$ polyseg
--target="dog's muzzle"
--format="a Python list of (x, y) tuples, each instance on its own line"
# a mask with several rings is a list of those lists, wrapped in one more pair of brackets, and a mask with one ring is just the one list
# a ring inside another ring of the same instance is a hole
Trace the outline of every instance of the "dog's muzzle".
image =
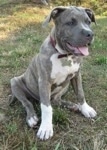
[[(75, 44), (71, 42), (67, 42), (65, 41), (66, 46), (69, 51), (75, 55), (78, 55), (85, 56), (89, 55), (88, 47), (92, 42), (94, 34), (93, 33), (91, 30), (87, 30), (83, 29), (81, 31), (81, 39), (78, 40), (81, 41), (78, 45), (78, 42), (77, 43), (77, 44), (75, 42)], [(74, 46), (76, 45), (77, 45), (78, 46)]]

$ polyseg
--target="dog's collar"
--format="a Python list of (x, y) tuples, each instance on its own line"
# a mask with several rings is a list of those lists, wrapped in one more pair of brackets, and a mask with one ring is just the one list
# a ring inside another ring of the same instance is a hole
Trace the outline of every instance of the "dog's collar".
[[(60, 52), (56, 49), (56, 42), (50, 35), (50, 41), (55, 50), (59, 53)], [(59, 54), (58, 57), (59, 58), (68, 57), (68, 56), (73, 54), (69, 53), (67, 54)]]

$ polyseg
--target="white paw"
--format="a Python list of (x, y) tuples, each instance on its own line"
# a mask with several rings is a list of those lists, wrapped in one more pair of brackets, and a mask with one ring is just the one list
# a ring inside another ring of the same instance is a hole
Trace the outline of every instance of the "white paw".
[(93, 118), (97, 115), (96, 111), (85, 102), (83, 104), (79, 106), (79, 109), (82, 114), (86, 117), (89, 118)]
[(38, 119), (36, 116), (35, 116), (31, 117), (31, 118), (27, 120), (28, 125), (32, 128), (35, 127), (36, 123), (37, 125)]
[(45, 124), (42, 123), (40, 126), (39, 131), (38, 129), (37, 137), (41, 139), (42, 140), (46, 140), (53, 136), (53, 125), (51, 123), (47, 124), (49, 123)]

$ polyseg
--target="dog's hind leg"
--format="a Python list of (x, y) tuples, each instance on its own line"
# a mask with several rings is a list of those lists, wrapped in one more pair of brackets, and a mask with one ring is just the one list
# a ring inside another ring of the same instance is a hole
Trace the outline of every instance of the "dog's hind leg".
[(37, 116), (35, 112), (32, 104), (27, 98), (26, 94), (24, 90), (24, 86), (22, 81), (21, 83), (21, 76), (19, 77), (15, 77), (11, 79), (11, 87), (13, 98), (16, 97), (22, 104), (24, 106), (27, 113), (27, 115), (26, 120), (29, 126), (31, 127), (35, 127), (36, 123), (37, 125), (38, 120)]

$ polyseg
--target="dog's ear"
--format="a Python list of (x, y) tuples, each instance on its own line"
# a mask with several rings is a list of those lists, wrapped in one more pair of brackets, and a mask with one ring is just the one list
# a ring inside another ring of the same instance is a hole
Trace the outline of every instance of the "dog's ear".
[(47, 25), (51, 20), (51, 19), (55, 20), (53, 19), (57, 18), (60, 14), (61, 13), (68, 8), (66, 7), (59, 6), (59, 7), (54, 8), (49, 15), (48, 15), (43, 23), (43, 27), (46, 27)]
[(85, 10), (87, 14), (91, 20), (91, 22), (94, 22), (96, 24), (95, 16), (92, 10), (90, 9), (85, 9)]

